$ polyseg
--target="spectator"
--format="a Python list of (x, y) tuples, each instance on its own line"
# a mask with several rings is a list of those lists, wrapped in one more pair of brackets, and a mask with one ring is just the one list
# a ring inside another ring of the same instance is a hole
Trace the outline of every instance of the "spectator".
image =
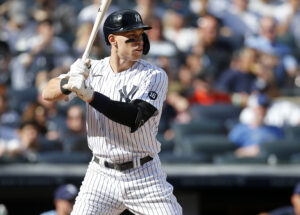
[(22, 114), (21, 119), (22, 122), (29, 121), (35, 121), (37, 124), (41, 133), (41, 134), (46, 135), (47, 131), (47, 125), (46, 127), (47, 117), (47, 113), (45, 107), (39, 104), (35, 103), (29, 103), (24, 110)]
[(209, 2), (208, 0), (190, 0), (189, 3), (189, 8), (191, 11), (193, 13), (199, 17), (203, 16), (207, 14), (207, 9)]
[(225, 11), (221, 19), (225, 26), (229, 27), (232, 33), (233, 38), (237, 41), (236, 43), (237, 47), (240, 47), (243, 43), (244, 38), (251, 35), (258, 33), (259, 27), (258, 22), (258, 18), (253, 12), (249, 11), (248, 6), (249, 0), (232, 0), (230, 5)]
[(278, 100), (273, 102), (271, 106), (269, 107), (265, 118), (265, 122), (266, 124), (271, 125), (282, 127), (287, 126), (300, 126), (300, 106), (294, 102), (286, 100)]
[(133, 9), (137, 11), (141, 14), (143, 20), (147, 21), (150, 17), (155, 16), (160, 17), (158, 18), (162, 19), (166, 11), (156, 3), (159, 1), (155, 0), (136, 0), (136, 5)]
[[(287, 99), (278, 99), (273, 101), (272, 101), (271, 105), (268, 107), (266, 115), (264, 119), (264, 124), (269, 125), (280, 127), (291, 126), (291, 127), (300, 125), (300, 106), (294, 102), (286, 100)], [(253, 120), (254, 114), (252, 109), (248, 107), (244, 108), (240, 115), (240, 121), (243, 123), (248, 124)], [(252, 100), (251, 96), (249, 100)]]
[(55, 34), (61, 38), (69, 45), (71, 45), (74, 39), (75, 31), (77, 23), (76, 18), (78, 10), (77, 2), (75, 2), (79, 0), (74, 0), (71, 2), (55, 0), (30, 0), (26, 2), (28, 2), (30, 14), (38, 23), (44, 20), (51, 19), (53, 22), (53, 26)]
[(255, 86), (255, 90), (262, 91), (273, 97), (279, 96), (279, 90), (282, 86), (285, 81), (285, 73), (283, 67), (281, 63), (281, 58), (278, 56), (272, 51), (270, 52), (266, 50), (264, 50), (259, 53), (259, 57), (256, 64), (255, 73), (257, 78), (256, 81)]
[(285, 18), (286, 16), (285, 10), (287, 3), (287, 1), (277, 0), (252, 0), (250, 1), (249, 2), (249, 10), (256, 14), (260, 17), (265, 16), (271, 16), (278, 21), (279, 21)]
[(65, 41), (55, 35), (53, 24), (51, 20), (45, 20), (40, 22), (37, 28), (37, 34), (29, 39), (28, 38), (27, 44), (27, 48), (28, 52), (22, 54), (17, 56), (13, 59), (11, 64), (12, 68), (11, 80), (12, 82), (12, 88), (17, 90), (21, 90), (29, 88), (34, 87), (37, 74), (42, 71), (46, 71), (50, 72), (53, 68), (64, 65), (70, 59), (69, 50), (70, 47), (68, 45)]
[(189, 9), (195, 14), (199, 17), (201, 17), (209, 13), (209, 14), (213, 14), (215, 16), (220, 18), (225, 10), (229, 5), (230, 0), (190, 0), (189, 3)]
[(49, 117), (48, 118), (48, 113), (46, 107), (36, 102), (32, 102), (27, 105), (22, 114), (21, 118), (21, 122), (34, 121), (38, 127), (39, 132), (39, 136), (38, 141), (40, 146), (40, 150), (38, 151), (44, 151), (42, 152), (49, 151), (58, 150), (58, 151), (62, 150), (62, 144), (59, 139), (59, 133), (60, 127), (59, 129), (57, 125), (55, 128), (54, 122), (55, 123), (53, 119)]
[(216, 88), (224, 92), (229, 93), (241, 93), (250, 94), (255, 88), (256, 75), (255, 74), (256, 71), (254, 70), (257, 59), (256, 55), (257, 55), (255, 50), (245, 47), (244, 49), (240, 50), (232, 61), (230, 68), (225, 71), (221, 75), (216, 84)]
[[(204, 64), (203, 66), (204, 62), (203, 56), (193, 53), (189, 54), (187, 54), (185, 59), (185, 63), (191, 72), (193, 76), (194, 77), (201, 74), (205, 72), (204, 68), (203, 70)], [(206, 73), (205, 73), (205, 75), (211, 75)]]
[(4, 93), (2, 92), (8, 87), (6, 86), (10, 86), (10, 73), (9, 64), (12, 57), (12, 56), (8, 43), (0, 40), (0, 93)]
[(230, 104), (231, 102), (231, 97), (230, 95), (223, 92), (217, 91), (213, 86), (212, 82), (213, 80), (207, 75), (204, 74), (196, 76), (196, 78), (193, 82), (194, 89), (194, 93), (191, 95), (189, 99), (191, 104), (198, 104), (208, 106), (216, 104), (225, 103)]
[(151, 44), (151, 47), (148, 54), (143, 57), (147, 60), (163, 68), (166, 72), (169, 78), (170, 83), (171, 82), (176, 78), (178, 73), (179, 59), (178, 50), (174, 43), (173, 43), (165, 38), (163, 34), (163, 28), (162, 21), (157, 16), (153, 16), (148, 19), (147, 24), (152, 27), (151, 31), (147, 32), (148, 37)]
[(278, 127), (274, 126), (266, 125), (264, 122), (264, 118), (268, 107), (270, 103), (270, 101), (268, 97), (262, 94), (258, 94), (254, 99), (254, 103), (251, 107), (253, 112), (253, 117), (250, 124), (239, 123), (234, 126), (229, 133), (228, 137), (230, 141), (236, 144), (239, 148), (235, 151), (236, 157), (256, 157), (259, 153), (259, 145), (264, 143), (270, 141), (276, 140), (284, 138), (284, 134), (282, 129)]
[(70, 215), (71, 212), (75, 201), (75, 199), (78, 193), (78, 189), (75, 185), (71, 184), (63, 184), (56, 189), (54, 195), (54, 203), (55, 209), (53, 210), (41, 213), (40, 215)]
[(181, 94), (186, 97), (189, 97), (190, 95), (193, 91), (192, 82), (195, 76), (195, 75), (191, 69), (186, 65), (181, 65), (179, 68), (178, 77), (178, 81), (174, 81), (169, 84), (169, 91), (176, 91), (181, 93), (179, 94)]
[(179, 60), (178, 57), (178, 52), (177, 48), (174, 43), (173, 43), (165, 38), (163, 34), (164, 31), (162, 22), (160, 18), (156, 16), (152, 16), (147, 20), (147, 24), (152, 27), (151, 31), (147, 32), (147, 34), (151, 44), (151, 47), (148, 54), (145, 56), (147, 60), (152, 61), (152, 62), (162, 66), (161, 60), (164, 58), (168, 61), (169, 61), (172, 66), (171, 67), (168, 71), (170, 71), (169, 78), (173, 76), (177, 75), (178, 71)]
[(289, 27), (288, 26), (297, 14), (299, 11), (299, 0), (287, 0), (281, 5), (280, 10), (281, 13), (275, 15), (279, 16), (280, 17), (275, 17), (277, 21), (278, 20), (280, 27), (284, 27), (284, 28), (279, 28), (279, 30), (283, 30), (279, 32), (282, 33), (284, 33), (288, 30), (285, 27)]
[(297, 183), (294, 188), (293, 192), (290, 198), (291, 204), (291, 206), (281, 207), (273, 210), (267, 213), (261, 213), (258, 215), (300, 215), (300, 183)]
[(66, 115), (65, 117), (67, 106), (77, 102), (78, 100), (75, 99), (71, 101), (73, 102), (68, 103), (65, 101), (57, 102), (59, 103), (51, 102), (47, 101), (42, 98), (42, 91), (40, 90), (39, 89), (36, 101), (38, 105), (40, 105), (45, 109), (47, 121), (46, 125), (47, 131), (46, 137), (50, 140), (57, 140), (59, 136), (58, 130), (59, 131), (64, 128), (65, 121)]
[(179, 123), (186, 123), (190, 121), (191, 121), (191, 117), (188, 111), (189, 106), (189, 102), (188, 99), (177, 92), (171, 92), (167, 94), (166, 103), (172, 107), (171, 113), (173, 115), (172, 113), (174, 109), (176, 113), (172, 121)]
[(293, 48), (294, 46), (294, 51), (298, 59), (300, 56), (299, 50), (300, 46), (300, 32), (298, 27), (297, 29), (297, 23), (299, 23), (300, 19), (300, 1), (298, 0), (288, 0), (284, 11), (280, 12), (284, 15), (281, 17), (285, 18), (279, 23), (278, 30), (278, 34), (280, 37), (280, 39)]
[(174, 43), (179, 51), (185, 54), (189, 52), (193, 45), (195, 45), (197, 41), (197, 37), (196, 30), (193, 26), (186, 25), (185, 20), (185, 15), (183, 11), (181, 10), (169, 9), (171, 10), (166, 11), (165, 15), (163, 18), (163, 30), (164, 30), (163, 34), (167, 40), (168, 40)]
[(10, 102), (8, 98), (7, 92), (3, 92), (5, 93), (0, 94), (0, 122), (1, 126), (7, 126), (13, 128), (17, 128), (19, 125), (20, 119), (20, 115), (15, 111), (10, 108), (9, 104)]
[(89, 152), (89, 150), (87, 146), (87, 142), (85, 126), (85, 118), (82, 106), (78, 105), (73, 105), (72, 107), (71, 105), (67, 111), (66, 126), (66, 128), (61, 131), (60, 134), (60, 138), (63, 145), (63, 151), (68, 152)]
[[(38, 140), (39, 132), (37, 124), (33, 121), (29, 121), (21, 123), (20, 128), (12, 133), (11, 133), (10, 137), (7, 137), (1, 136), (0, 145), (0, 157), (15, 160), (22, 159), (20, 160), (30, 161), (34, 161), (37, 153), (38, 153), (39, 149), (39, 145)], [(7, 135), (7, 132), (4, 134)]]
[[(77, 58), (82, 56), (84, 52), (91, 34), (93, 26), (93, 23), (86, 22), (79, 25), (76, 34), (75, 40), (72, 47), (75, 57)], [(97, 36), (94, 41), (92, 47), (90, 55), (90, 58), (101, 58), (107, 55), (106, 45), (105, 47), (104, 44), (104, 40), (101, 40), (100, 36)]]
[[(171, 128), (172, 122), (173, 124), (175, 119), (176, 120), (177, 113), (175, 108), (170, 104), (167, 102), (163, 105), (162, 115), (158, 129), (158, 137), (159, 135), (161, 136), (165, 139), (168, 140), (173, 138), (174, 134), (174, 133)], [(169, 137), (168, 135), (171, 131), (171, 135)]]
[(288, 76), (289, 77), (294, 78), (298, 71), (298, 64), (294, 56), (292, 55), (291, 48), (279, 41), (278, 40), (278, 35), (276, 31), (277, 26), (277, 22), (273, 17), (269, 16), (265, 16), (260, 19), (260, 28), (259, 35), (250, 37), (245, 40), (245, 45), (253, 48), (257, 50), (265, 55), (273, 56), (271, 61), (275, 62), (274, 74), (276, 78), (276, 82), (280, 87), (284, 86)]
[[(90, 4), (81, 9), (77, 18), (77, 26), (80, 26), (88, 23), (93, 25), (100, 5), (102, 0), (91, 0), (92, 4)], [(103, 20), (105, 20), (109, 14), (120, 9), (118, 5), (114, 5), (114, 1), (112, 1), (112, 2), (105, 14)], [(99, 30), (99, 36), (102, 38), (104, 38), (103, 31), (101, 31)], [(104, 29), (103, 28), (103, 25), (104, 23), (103, 21), (100, 25), (99, 29)], [(105, 50), (108, 52), (109, 52), (109, 50)]]
[[(81, 25), (82, 24), (87, 22), (93, 24), (95, 20), (96, 16), (97, 13), (102, 0), (92, 0), (92, 4), (86, 6), (79, 11), (78, 20), (77, 24)], [(107, 15), (119, 9), (120, 8), (112, 3), (105, 14), (103, 21), (107, 16)], [(101, 27), (103, 25), (102, 23)], [(102, 27), (99, 28), (102, 29)]]
[(34, 36), (36, 23), (34, 21), (30, 21), (28, 14), (28, 9), (26, 5), (25, 1), (14, 0), (9, 2), (8, 7), (6, 13), (7, 20), (4, 21), (1, 30), (1, 38), (7, 42), (12, 53), (14, 54), (18, 54), (21, 52), (26, 50), (26, 46), (27, 42), (30, 37)]
[(220, 25), (219, 20), (215, 17), (211, 15), (206, 15), (203, 17), (199, 18), (197, 34), (197, 44), (192, 47), (193, 54), (197, 54), (203, 58), (203, 69), (210, 72), (208, 73), (216, 80), (223, 71), (229, 67), (230, 60), (232, 55), (233, 49), (232, 45), (227, 41), (220, 35)]

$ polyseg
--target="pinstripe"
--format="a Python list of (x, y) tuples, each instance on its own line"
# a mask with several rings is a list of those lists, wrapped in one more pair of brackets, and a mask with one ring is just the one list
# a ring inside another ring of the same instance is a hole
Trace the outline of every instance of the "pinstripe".
[(124, 206), (120, 200), (119, 196), (120, 196), (119, 192), (120, 190), (117, 183), (113, 181), (117, 179), (111, 176), (113, 175), (108, 171), (108, 174), (104, 174), (94, 169), (99, 167), (94, 164), (89, 166), (89, 170), (86, 175), (82, 185), (71, 215), (95, 214), (108, 215), (112, 215), (119, 214), (123, 209), (124, 211)]
[[(128, 174), (127, 182), (124, 186), (126, 190), (127, 197), (125, 201), (124, 201), (127, 208), (137, 215), (177, 215), (182, 214), (181, 207), (177, 202), (175, 197), (172, 193), (173, 189), (171, 185), (166, 182), (166, 174), (162, 170), (158, 161), (153, 161), (138, 169), (133, 171)], [(147, 186), (144, 185), (147, 184)]]
[[(162, 171), (160, 162), (157, 155), (160, 150), (160, 144), (156, 138), (163, 103), (165, 99), (168, 85), (168, 78), (165, 72), (161, 69), (143, 60), (139, 60), (129, 69), (120, 73), (115, 74), (110, 67), (109, 57), (101, 60), (91, 60), (91, 73), (88, 80), (95, 91), (99, 92), (113, 100), (125, 102), (126, 99), (130, 100), (139, 99), (146, 101), (156, 107), (158, 111), (157, 115), (153, 116), (141, 127), (133, 133), (130, 133), (130, 128), (115, 122), (109, 119), (89, 105), (86, 106), (87, 111), (86, 122), (87, 127), (88, 143), (93, 155), (110, 162), (120, 163), (149, 155), (155, 158), (153, 161), (148, 162), (142, 166), (123, 172), (106, 168), (102, 164), (98, 164), (94, 162), (90, 163), (75, 204), (72, 215), (87, 215), (91, 214), (112, 215), (116, 215), (126, 208), (127, 208), (137, 215), (182, 215), (182, 210), (173, 193), (173, 187), (166, 180), (166, 174)], [(150, 92), (154, 93), (155, 97), (150, 97)]]
[[(138, 156), (142, 157), (148, 154), (155, 154), (159, 152), (160, 148), (160, 143), (156, 140), (157, 126), (159, 122), (161, 109), (162, 104), (165, 98), (166, 86), (164, 86), (167, 81), (167, 77), (162, 70), (142, 60), (138, 61), (133, 67), (128, 70), (118, 74), (113, 73), (109, 65), (109, 57), (102, 60), (92, 60), (92, 73), (101, 76), (93, 77), (92, 84), (95, 90), (115, 100), (120, 100), (119, 89), (126, 85), (127, 94), (131, 89), (129, 88), (134, 85), (138, 86), (138, 90), (132, 99), (142, 99), (153, 103), (152, 104), (159, 107), (159, 114), (156, 116), (149, 119), (144, 126), (134, 133), (129, 133), (129, 128), (125, 126), (112, 121), (101, 114), (97, 112), (94, 117), (89, 117), (87, 123), (93, 125), (88, 125), (88, 128), (94, 130), (90, 132), (93, 136), (89, 144), (94, 154), (108, 158), (112, 161), (130, 160), (134, 157)], [(155, 91), (159, 94), (161, 90), (162, 87), (162, 92), (157, 101), (150, 101), (148, 97), (148, 93), (141, 90), (150, 90)], [(88, 111), (88, 114), (96, 113), (92, 111)], [(98, 128), (100, 127), (104, 130), (102, 131)], [(88, 109), (92, 109), (90, 106)]]

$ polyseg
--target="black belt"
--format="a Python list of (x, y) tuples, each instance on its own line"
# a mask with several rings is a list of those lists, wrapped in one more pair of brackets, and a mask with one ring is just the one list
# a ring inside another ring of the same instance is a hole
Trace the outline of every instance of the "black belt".
[[(133, 168), (134, 166), (133, 161), (129, 161), (124, 163), (110, 163), (106, 161), (104, 161), (104, 166), (107, 168), (114, 169), (120, 171), (125, 171)], [(154, 159), (153, 158), (149, 156), (147, 156), (145, 157), (140, 159), (140, 164), (141, 166), (150, 161)], [(93, 161), (99, 164), (100, 164), (100, 159), (95, 156), (94, 155)]]

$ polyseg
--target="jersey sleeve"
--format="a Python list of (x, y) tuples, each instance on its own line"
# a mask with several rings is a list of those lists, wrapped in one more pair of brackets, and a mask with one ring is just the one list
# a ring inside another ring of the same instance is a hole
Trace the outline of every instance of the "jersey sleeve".
[(166, 95), (168, 87), (168, 78), (164, 70), (160, 69), (152, 71), (150, 75), (148, 75), (140, 88), (141, 90), (138, 91), (136, 99), (140, 99), (145, 101), (149, 103), (155, 107), (156, 109), (160, 110), (166, 98)]

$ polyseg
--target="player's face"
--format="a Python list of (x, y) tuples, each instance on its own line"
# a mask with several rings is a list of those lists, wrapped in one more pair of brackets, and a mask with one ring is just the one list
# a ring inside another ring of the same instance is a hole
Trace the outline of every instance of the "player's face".
[(120, 57), (126, 60), (129, 60), (134, 61), (138, 60), (142, 57), (143, 51), (143, 38), (142, 33), (143, 35), (143, 29), (139, 29), (134, 31), (124, 32), (116, 34), (116, 39), (118, 46), (118, 53)]

